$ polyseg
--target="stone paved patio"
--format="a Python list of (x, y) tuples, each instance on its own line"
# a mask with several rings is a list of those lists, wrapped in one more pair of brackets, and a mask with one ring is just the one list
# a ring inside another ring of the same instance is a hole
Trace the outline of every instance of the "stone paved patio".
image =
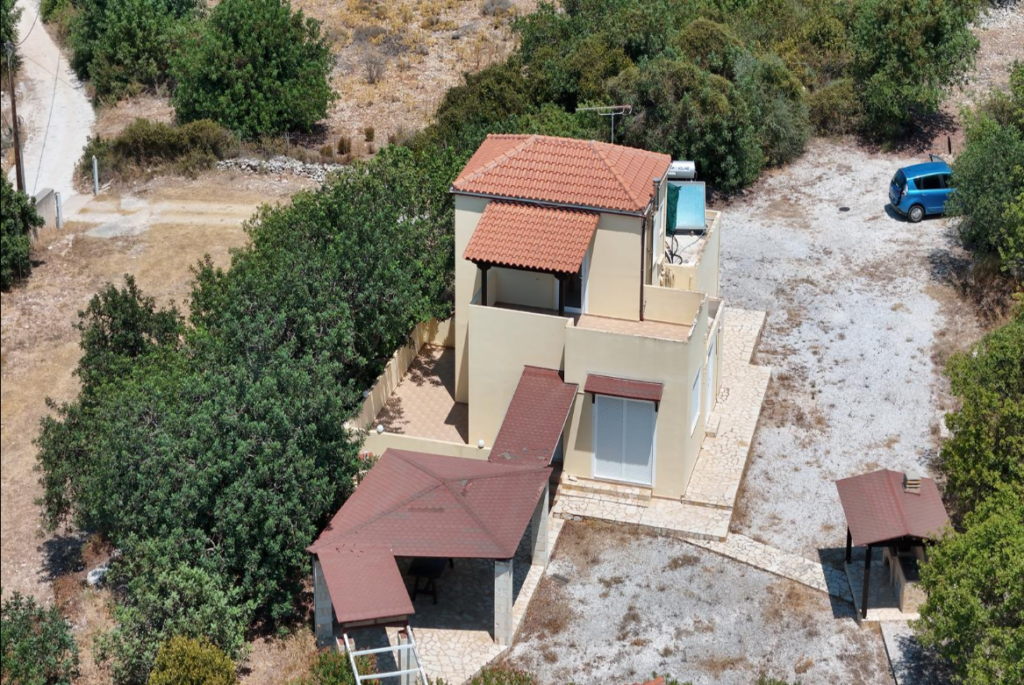
[(882, 552), (879, 548), (874, 551), (871, 569), (871, 580), (869, 588), (868, 612), (866, 619), (861, 619), (862, 593), (864, 573), (865, 548), (854, 548), (852, 556), (853, 562), (845, 565), (845, 572), (852, 592), (858, 620), (865, 622), (908, 621), (920, 619), (919, 613), (905, 613), (901, 611), (895, 587), (889, 583), (889, 572), (882, 559)]
[(383, 425), (387, 432), (449, 442), (467, 444), (468, 428), (468, 405), (455, 402), (455, 350), (436, 346), (424, 346), (374, 422)]
[[(415, 602), (416, 614), (411, 618), (410, 623), (424, 669), (431, 680), (443, 679), (446, 685), (462, 685), (492, 661), (505, 653), (509, 648), (495, 644), (493, 637), (494, 615), (494, 581), (493, 562), (486, 560), (457, 560), (454, 568), (447, 571), (438, 582), (438, 602), (435, 606), (431, 597), (421, 595)], [(530, 535), (528, 530), (516, 556), (514, 567), (513, 633), (517, 632), (544, 573), (545, 566), (530, 564)], [(373, 649), (388, 646), (398, 646), (398, 627), (384, 629), (362, 630), (351, 635), (359, 649)], [(565, 522), (550, 518), (549, 550), (553, 550)], [(394, 657), (379, 658), (378, 673), (395, 669)]]
[(582, 492), (572, 487), (561, 490), (556, 501), (555, 515), (569, 520), (588, 518), (641, 526), (666, 534), (679, 535), (696, 539), (724, 541), (727, 537), (734, 504), (743, 476), (771, 372), (770, 368), (751, 365), (751, 361), (767, 314), (729, 308), (723, 313), (722, 386), (712, 420), (716, 427), (716, 437), (706, 437), (683, 502), (658, 498), (643, 502), (628, 492), (629, 488), (606, 487), (607, 492)]

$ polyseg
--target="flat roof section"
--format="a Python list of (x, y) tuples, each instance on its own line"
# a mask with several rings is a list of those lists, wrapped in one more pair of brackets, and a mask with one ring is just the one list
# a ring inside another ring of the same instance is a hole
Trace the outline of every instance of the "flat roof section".
[(455, 350), (436, 346), (424, 346), (376, 418), (373, 426), (383, 425), (388, 432), (454, 443), (468, 444), (468, 405), (455, 402)]
[(560, 440), (579, 385), (565, 383), (558, 371), (535, 367), (525, 366), (488, 459), (495, 463), (549, 466)]
[(636, 321), (603, 317), (586, 314), (580, 317), (576, 325), (579, 329), (600, 331), (614, 334), (657, 339), (678, 342), (688, 342), (693, 327), (687, 325), (650, 321)]

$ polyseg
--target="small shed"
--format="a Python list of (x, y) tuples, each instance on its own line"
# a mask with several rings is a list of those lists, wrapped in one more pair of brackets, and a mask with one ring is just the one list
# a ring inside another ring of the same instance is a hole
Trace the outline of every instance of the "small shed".
[(839, 480), (836, 484), (848, 526), (846, 552), (846, 564), (852, 564), (852, 547), (866, 547), (861, 607), (861, 617), (867, 619), (871, 573), (872, 553), (875, 548), (885, 549), (887, 562), (898, 563), (901, 552), (920, 550), (921, 556), (926, 557), (926, 546), (941, 534), (950, 521), (935, 481), (912, 473), (906, 473), (890, 470), (882, 470), (871, 473)]

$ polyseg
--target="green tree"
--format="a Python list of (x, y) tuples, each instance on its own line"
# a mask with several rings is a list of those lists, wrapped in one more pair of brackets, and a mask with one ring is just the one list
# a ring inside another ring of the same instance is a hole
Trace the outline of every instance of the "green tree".
[(996, 93), (985, 106), (973, 112), (966, 113), (966, 147), (953, 164), (953, 182), (955, 190), (949, 201), (949, 213), (956, 217), (956, 225), (963, 242), (981, 258), (996, 257), (1004, 271), (1019, 278), (1024, 277), (1024, 227), (1022, 201), (1024, 194), (1024, 63), (1014, 66), (1010, 93)]
[(768, 165), (777, 166), (790, 162), (802, 154), (810, 137), (809, 109), (805, 101), (803, 85), (778, 56), (772, 55), (757, 58), (752, 55), (743, 55), (736, 60), (736, 83), (751, 111), (751, 117), (757, 132), (757, 139)]
[(748, 106), (732, 83), (722, 77), (711, 74), (686, 61), (662, 59), (644, 63), (621, 74), (612, 84), (612, 92), (623, 102), (634, 106), (634, 113), (623, 125), (625, 142), (636, 147), (668, 153), (675, 157), (695, 160), (700, 177), (722, 190), (733, 190), (748, 185), (756, 179), (764, 160)]
[(196, 0), (90, 0), (76, 3), (76, 10), (70, 22), (69, 42), (72, 52), (71, 65), (81, 79), (91, 79), (97, 99), (116, 100), (147, 88), (153, 89), (168, 82), (168, 56), (174, 44), (174, 36), (181, 26), (199, 16), (202, 5)]
[(78, 649), (67, 622), (55, 608), (46, 609), (37, 605), (32, 597), (25, 597), (16, 592), (9, 599), (3, 601), (0, 613), (0, 628), (2, 648), (0, 655), (0, 681), (14, 685), (70, 685), (78, 674)]
[(16, 0), (0, 0), (0, 66), (4, 71), (2, 76), (6, 80), (7, 57), (6, 45), (16, 45), (18, 41), (18, 31), (17, 26), (23, 9), (16, 6)]
[[(216, 566), (216, 559), (205, 554), (198, 546), (173, 535), (159, 541), (139, 541), (133, 538), (125, 544), (121, 558), (112, 566), (108, 579), (117, 594), (118, 604), (114, 611), (117, 627), (99, 639), (99, 658), (110, 665), (113, 680), (118, 685), (142, 685), (148, 683), (202, 683), (188, 679), (190, 668), (197, 669), (205, 662), (218, 673), (217, 665), (226, 663), (232, 683), (234, 670), (231, 658), (243, 654), (245, 631), (251, 615), (251, 605), (243, 600)], [(208, 644), (193, 652), (189, 648), (196, 639)]]
[(7, 179), (0, 180), (0, 288), (7, 291), (17, 279), (27, 278), (32, 268), (30, 257), (31, 235), (34, 231), (44, 225), (44, 221), (36, 211), (34, 204), (28, 196), (15, 190)]
[(853, 74), (861, 84), (865, 126), (870, 134), (893, 140), (918, 116), (937, 112), (943, 95), (950, 87), (962, 83), (972, 64), (979, 44), (968, 26), (979, 13), (979, 0), (859, 0), (852, 26), (854, 53)]
[(1024, 487), (1019, 483), (1002, 486), (966, 517), (964, 531), (947, 537), (929, 551), (929, 561), (922, 567), (921, 582), (929, 597), (921, 609), (921, 619), (916, 627), (923, 644), (934, 649), (951, 663), (959, 682), (965, 685), (999, 685), (1024, 682), (1024, 524)]
[(948, 364), (947, 371), (953, 393), (961, 400), (961, 408), (946, 417), (952, 436), (942, 447), (942, 469), (947, 478), (947, 494), (961, 512), (969, 512), (996, 491), (1000, 484), (1011, 484), (1024, 487), (1024, 307), (1019, 307), (1014, 318), (1010, 323), (988, 335), (969, 352), (954, 356)]
[(206, 642), (180, 637), (175, 637), (164, 643), (161, 647), (156, 659), (154, 668), (147, 685), (231, 685), (236, 682), (234, 664), (228, 656), (215, 646)]
[(246, 137), (309, 130), (326, 116), (328, 109), (337, 97), (329, 83), (334, 62), (328, 42), (321, 32), (320, 23), (298, 11), (292, 11), (289, 0), (224, 0), (213, 9), (208, 20), (189, 32), (171, 58), (172, 73), (178, 84), (173, 99), (178, 119), (183, 122), (210, 119)]

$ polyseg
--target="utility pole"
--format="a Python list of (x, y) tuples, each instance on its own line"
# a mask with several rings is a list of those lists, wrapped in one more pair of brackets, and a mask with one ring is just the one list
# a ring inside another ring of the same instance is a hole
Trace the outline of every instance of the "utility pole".
[(17, 189), (22, 193), (26, 193), (22, 157), (20, 133), (20, 126), (17, 111), (15, 86), (13, 76), (14, 46), (12, 43), (8, 43), (4, 46), (6, 51), (12, 112), (12, 126), (14, 142)]

